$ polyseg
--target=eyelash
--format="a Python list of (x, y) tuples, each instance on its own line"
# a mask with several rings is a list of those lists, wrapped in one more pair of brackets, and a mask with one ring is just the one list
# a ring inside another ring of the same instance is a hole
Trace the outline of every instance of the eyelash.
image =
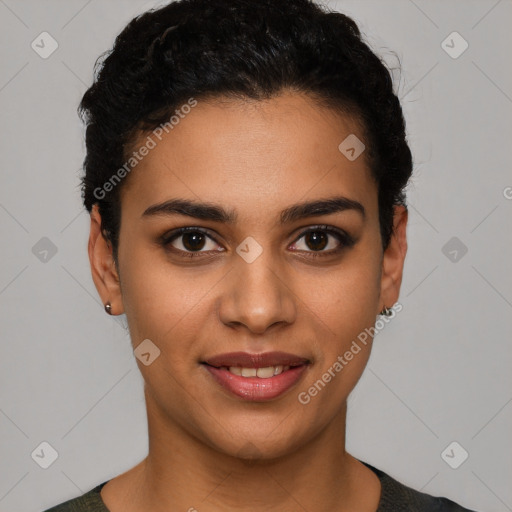
[[(337, 254), (344, 250), (353, 246), (355, 241), (350, 235), (343, 231), (326, 225), (313, 226), (303, 231), (292, 243), (294, 244), (307, 234), (313, 232), (323, 232), (332, 235), (340, 242), (340, 246), (335, 249), (327, 251), (303, 251), (311, 258), (330, 256)], [(171, 252), (178, 251), (181, 256), (186, 258), (203, 257), (205, 253), (212, 251), (186, 251), (174, 248), (170, 249), (169, 244), (184, 234), (192, 232), (195, 233), (199, 232), (205, 235), (216, 243), (219, 244), (205, 229), (191, 226), (178, 229), (162, 237), (161, 242), (165, 249)], [(213, 251), (214, 252), (222, 252), (220, 251)]]

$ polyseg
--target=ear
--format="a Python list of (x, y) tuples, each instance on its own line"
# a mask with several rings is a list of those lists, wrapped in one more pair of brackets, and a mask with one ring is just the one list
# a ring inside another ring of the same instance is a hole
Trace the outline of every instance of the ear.
[(116, 315), (124, 313), (124, 307), (122, 301), (122, 297), (118, 272), (113, 257), (113, 250), (111, 244), (106, 239), (101, 231), (101, 217), (96, 203), (92, 209), (90, 216), (91, 220), (88, 247), (88, 251), (91, 268), (92, 277), (103, 304), (110, 302), (112, 307), (112, 314)]
[(408, 217), (408, 212), (405, 206), (394, 206), (393, 230), (389, 245), (384, 252), (382, 262), (381, 289), (380, 297), (381, 303), (380, 312), (385, 306), (389, 308), (398, 301), (399, 294), (402, 280), (404, 263), (407, 250), (407, 244), (406, 229)]

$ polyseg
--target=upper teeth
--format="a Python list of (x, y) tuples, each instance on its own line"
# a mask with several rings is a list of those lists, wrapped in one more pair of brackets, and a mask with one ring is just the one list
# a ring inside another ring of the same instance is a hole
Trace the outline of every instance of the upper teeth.
[(246, 377), (250, 377), (269, 378), (273, 376), (278, 375), (285, 371), (289, 370), (290, 366), (276, 365), (278, 366), (272, 366), (261, 368), (230, 367), (229, 366), (229, 371), (234, 374), (240, 376)]

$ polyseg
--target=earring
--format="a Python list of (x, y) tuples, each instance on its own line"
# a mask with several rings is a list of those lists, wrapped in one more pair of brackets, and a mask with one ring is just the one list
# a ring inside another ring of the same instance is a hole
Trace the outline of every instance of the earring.
[(388, 316), (388, 317), (393, 315), (393, 310), (384, 306), (383, 310), (379, 313), (379, 315)]
[(107, 314), (112, 315), (112, 306), (110, 302), (107, 302), (104, 307)]

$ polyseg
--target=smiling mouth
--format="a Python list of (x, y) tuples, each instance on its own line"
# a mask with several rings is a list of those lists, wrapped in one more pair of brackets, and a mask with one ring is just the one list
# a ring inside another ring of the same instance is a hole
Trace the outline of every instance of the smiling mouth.
[(270, 353), (251, 354), (241, 352), (219, 355), (202, 362), (207, 371), (221, 387), (240, 398), (252, 401), (267, 401), (277, 398), (296, 385), (310, 364), (310, 360), (289, 354), (276, 352)]

